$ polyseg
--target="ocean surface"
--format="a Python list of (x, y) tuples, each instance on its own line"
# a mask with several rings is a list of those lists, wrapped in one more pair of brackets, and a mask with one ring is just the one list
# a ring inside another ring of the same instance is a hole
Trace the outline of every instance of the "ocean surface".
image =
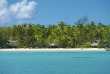
[(81, 51), (76, 52), (77, 51), (73, 52), (0, 52), (0, 74), (110, 74), (110, 52), (108, 51)]

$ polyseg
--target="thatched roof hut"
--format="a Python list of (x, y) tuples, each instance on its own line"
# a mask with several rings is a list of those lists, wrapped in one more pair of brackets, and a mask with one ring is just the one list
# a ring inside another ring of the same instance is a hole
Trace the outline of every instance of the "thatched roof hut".
[(50, 43), (49, 46), (54, 46), (54, 43)]
[(51, 43), (49, 44), (50, 48), (58, 48), (58, 46), (57, 46), (53, 43)]
[(100, 41), (101, 40), (95, 40), (93, 44), (92, 43), (91, 47), (96, 47)]
[(15, 48), (19, 46), (17, 42), (15, 41), (10, 40), (8, 43), (8, 47), (13, 48)]

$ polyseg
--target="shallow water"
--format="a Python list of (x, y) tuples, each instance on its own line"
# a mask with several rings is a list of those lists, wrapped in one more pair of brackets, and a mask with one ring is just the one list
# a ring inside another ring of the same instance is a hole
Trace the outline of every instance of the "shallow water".
[(104, 51), (85, 51), (79, 52), (80, 51), (76, 52), (0, 52), (0, 74), (110, 74), (110, 52)]

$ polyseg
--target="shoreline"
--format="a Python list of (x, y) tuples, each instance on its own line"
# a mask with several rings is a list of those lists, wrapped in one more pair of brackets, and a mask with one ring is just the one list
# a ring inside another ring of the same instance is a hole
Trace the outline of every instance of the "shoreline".
[(61, 52), (65, 51), (63, 52), (68, 51), (66, 52), (73, 51), (106, 51), (106, 49), (104, 48), (99, 48), (101, 49), (97, 48), (81, 48), (83, 49), (79, 48), (31, 48), (33, 49), (29, 48), (12, 48), (10, 49), (0, 49), (0, 53), (2, 51), (30, 51), (43, 52), (47, 52), (45, 51), (50, 52), (48, 51), (53, 52)]

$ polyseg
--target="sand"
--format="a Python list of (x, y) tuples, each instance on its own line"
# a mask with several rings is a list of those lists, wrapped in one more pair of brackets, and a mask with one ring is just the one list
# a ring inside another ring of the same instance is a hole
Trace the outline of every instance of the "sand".
[(61, 51), (63, 52), (64, 51), (106, 51), (106, 49), (104, 48), (99, 48), (101, 49), (97, 48), (81, 48), (83, 49), (79, 48), (31, 48), (33, 49), (29, 48), (14, 48), (10, 49), (0, 49), (0, 51), (34, 51), (43, 52), (41, 51), (45, 52), (43, 51), (49, 51), (53, 52), (56, 51), (54, 52), (58, 51), (62, 52)]

